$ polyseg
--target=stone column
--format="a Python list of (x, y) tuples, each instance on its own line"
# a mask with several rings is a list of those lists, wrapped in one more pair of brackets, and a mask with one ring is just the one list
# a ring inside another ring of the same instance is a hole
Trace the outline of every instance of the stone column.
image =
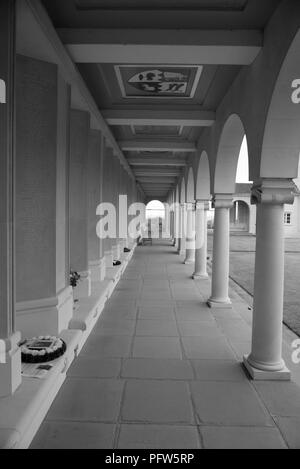
[(102, 165), (103, 139), (100, 131), (95, 130), (91, 130), (89, 134), (88, 157), (88, 246), (89, 268), (91, 272), (91, 281), (102, 281), (105, 277), (105, 260), (102, 253), (102, 241), (98, 236), (96, 231), (97, 223), (97, 217), (96, 213), (98, 205), (101, 203), (102, 197)]
[(209, 202), (202, 200), (197, 200), (196, 205), (195, 223), (196, 239), (195, 262), (195, 271), (193, 275), (193, 279), (208, 279), (207, 268), (207, 212), (209, 209)]
[(173, 207), (170, 211), (170, 235), (171, 241), (174, 246), (175, 243), (175, 217)]
[(18, 56), (17, 65), (16, 140), (16, 279), (17, 313), (16, 318), (17, 326), (25, 338), (40, 335), (56, 335), (67, 328), (73, 313), (73, 293), (69, 280), (69, 243), (68, 194), (70, 89), (58, 72), (57, 65), (23, 56)]
[(172, 235), (171, 234), (172, 215), (172, 214), (170, 211), (170, 207), (168, 203), (164, 203), (165, 213), (165, 219), (161, 222), (163, 222), (163, 231), (162, 236), (166, 239), (170, 239)]
[(180, 204), (176, 202), (174, 206), (174, 228), (175, 236), (174, 245), (178, 252), (179, 249), (180, 233)]
[(252, 188), (252, 204), (257, 204), (257, 226), (254, 295), (252, 339), (252, 350), (249, 356), (244, 358), (244, 362), (252, 378), (265, 380), (280, 379), (290, 379), (290, 374), (282, 358), (282, 332), (283, 310), (284, 280), (284, 204), (292, 204), (294, 199), (292, 179), (263, 179)]
[(186, 251), (186, 204), (181, 202), (180, 207), (180, 231), (179, 235), (178, 252), (179, 255), (185, 255)]
[(193, 203), (187, 203), (186, 206), (187, 220), (186, 245), (186, 257), (184, 261), (185, 264), (191, 264), (195, 262), (195, 204)]
[(232, 195), (226, 194), (218, 194), (214, 196), (213, 203), (213, 208), (215, 208), (214, 236), (213, 241), (213, 253), (212, 276), (212, 294), (207, 304), (211, 307), (230, 307), (231, 303), (228, 292), (229, 288), (229, 257), (230, 235), (230, 210), (232, 206)]
[(21, 336), (15, 329), (15, 303), (14, 286), (15, 280), (14, 247), (14, 194), (13, 190), (14, 184), (14, 143), (15, 139), (14, 128), (14, 105), (15, 95), (14, 91), (15, 53), (15, 2), (10, 0), (3, 0), (0, 4), (0, 79), (2, 92), (0, 103), (0, 263), (1, 267), (0, 286), (0, 398), (13, 394), (21, 383), (21, 354), (18, 346)]
[(87, 180), (88, 154), (90, 123), (90, 118), (89, 113), (77, 110), (71, 110), (70, 140), (70, 243), (71, 269), (78, 272), (81, 277), (77, 287), (73, 290), (76, 298), (83, 298), (91, 295), (91, 271), (89, 270), (88, 247), (88, 201)]

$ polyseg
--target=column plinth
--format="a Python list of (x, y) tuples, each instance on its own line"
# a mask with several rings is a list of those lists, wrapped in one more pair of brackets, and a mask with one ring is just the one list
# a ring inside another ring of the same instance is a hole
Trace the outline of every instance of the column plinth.
[(282, 356), (282, 330), (284, 286), (284, 223), (283, 219), (284, 209), (284, 204), (292, 204), (294, 199), (293, 190), (294, 186), (291, 180), (269, 179), (264, 179), (252, 187), (252, 204), (257, 204), (257, 225), (254, 294), (253, 313), (252, 346), (250, 355), (244, 358), (244, 364), (253, 379), (264, 379), (271, 380), (275, 379), (290, 380), (290, 373), (285, 366)]
[(231, 303), (228, 292), (229, 290), (229, 243), (230, 209), (232, 206), (232, 196), (228, 194), (219, 194), (214, 196), (213, 203), (215, 210), (214, 235), (213, 246), (212, 284), (212, 293), (210, 298), (208, 301), (208, 305), (213, 308), (226, 308), (231, 307)]
[(8, 338), (4, 340), (0, 340), (0, 398), (8, 396), (14, 393), (21, 383), (21, 350), (18, 344), (21, 339), (21, 333), (15, 333)]
[(207, 212), (209, 209), (209, 202), (205, 201), (198, 200), (196, 203), (195, 222), (196, 241), (195, 248), (195, 271), (193, 275), (193, 279), (201, 279), (208, 280), (207, 265)]

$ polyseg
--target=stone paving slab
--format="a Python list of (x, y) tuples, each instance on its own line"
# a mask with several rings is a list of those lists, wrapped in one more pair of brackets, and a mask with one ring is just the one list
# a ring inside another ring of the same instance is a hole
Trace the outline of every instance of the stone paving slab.
[(103, 358), (98, 357), (96, 358), (91, 358), (80, 356), (74, 363), (70, 369), (68, 375), (69, 377), (86, 378), (116, 378), (120, 375), (121, 367), (121, 359)]
[(98, 335), (92, 334), (83, 349), (83, 356), (86, 356), (98, 358), (108, 357), (113, 358), (120, 358), (126, 356), (130, 356), (131, 345), (132, 341), (132, 336), (126, 336), (108, 335), (99, 337)]
[(179, 338), (173, 337), (135, 337), (133, 344), (133, 357), (140, 358), (170, 358), (168, 359), (177, 358), (182, 358), (182, 353), (181, 346)]
[(120, 406), (124, 383), (120, 380), (111, 380), (84, 378), (68, 378), (58, 396), (55, 400), (47, 416), (47, 420), (59, 420), (91, 422), (95, 421), (100, 422), (116, 422), (119, 414)]
[(200, 341), (198, 337), (183, 337), (182, 340), (184, 351), (187, 358), (192, 359), (226, 359), (231, 360), (235, 358), (233, 352), (225, 338), (217, 337), (213, 340), (208, 337), (201, 337)]
[(274, 428), (248, 427), (235, 427), (231, 428), (227, 427), (202, 427), (200, 429), (203, 439), (203, 444), (205, 449), (286, 449), (287, 446), (278, 430)]
[(79, 422), (45, 421), (36, 437), (32, 442), (31, 449), (112, 449), (114, 444), (116, 425), (112, 424), (94, 423)]
[(191, 383), (191, 390), (196, 409), (196, 413), (198, 418), (198, 423), (230, 426), (232, 425), (239, 426), (273, 426), (274, 424), (252, 386), (245, 382), (219, 382), (209, 381), (211, 382)]
[(122, 424), (120, 432), (118, 445), (118, 449), (197, 449), (201, 449), (200, 437), (196, 427), (188, 426), (162, 425)]
[(251, 350), (251, 312), (236, 291), (232, 294), (233, 308), (223, 310), (210, 309), (206, 303), (210, 290), (210, 280), (192, 281), (193, 266), (185, 266), (173, 247), (154, 242), (153, 246), (139, 247), (113, 295), (107, 303), (94, 329), (80, 355), (70, 368), (66, 381), (54, 402), (32, 445), (33, 448), (118, 448), (122, 449), (207, 448), (300, 448), (300, 387), (294, 383), (252, 383), (241, 363), (244, 354)]
[(136, 332), (136, 336), (149, 336), (170, 337), (178, 337), (179, 335), (177, 327), (175, 321), (163, 319), (140, 319), (137, 321)]
[(122, 378), (145, 379), (149, 379), (180, 380), (184, 380), (186, 381), (194, 379), (194, 374), (191, 362), (187, 360), (173, 359), (163, 359), (124, 359), (122, 367), (121, 376)]
[(99, 335), (122, 335), (129, 336), (134, 334), (135, 330), (136, 322), (135, 320), (119, 319), (112, 319), (109, 317), (106, 319), (100, 318), (100, 320), (94, 329), (92, 334)]
[(202, 381), (234, 381), (232, 382), (241, 381), (247, 381), (247, 378), (241, 364), (235, 361), (227, 360), (219, 359), (221, 360), (205, 360), (192, 360), (192, 364), (196, 375), (196, 379)]
[(190, 424), (194, 423), (194, 415), (188, 385), (184, 382), (144, 380), (137, 381), (131, 380), (126, 383), (124, 399), (121, 414), (121, 420), (125, 422), (135, 422), (139, 421), (148, 422), (175, 423)]

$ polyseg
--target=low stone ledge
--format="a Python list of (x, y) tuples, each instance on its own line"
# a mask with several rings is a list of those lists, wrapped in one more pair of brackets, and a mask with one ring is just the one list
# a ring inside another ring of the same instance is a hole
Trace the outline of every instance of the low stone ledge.
[(92, 296), (79, 300), (78, 306), (69, 324), (69, 329), (78, 329), (82, 331), (88, 330), (90, 325), (93, 321), (93, 320), (98, 318), (110, 294), (111, 280), (105, 280), (102, 282), (93, 282), (92, 287)]
[(53, 366), (44, 379), (40, 379), (23, 377), (21, 385), (12, 397), (0, 398), (0, 449), (25, 449), (29, 447), (66, 377), (67, 370), (78, 355), (100, 315), (108, 298), (112, 293), (132, 257), (136, 246), (133, 247), (130, 253), (126, 253), (127, 259), (119, 266), (110, 268), (110, 276), (101, 282), (92, 282), (92, 296), (81, 299), (67, 330), (63, 330), (59, 335), (67, 344), (67, 351), (63, 356), (52, 362)]
[(65, 379), (67, 370), (74, 358), (76, 353), (76, 349), (80, 340), (81, 331), (63, 331), (59, 336), (67, 343), (67, 351), (63, 356), (52, 362), (53, 366), (44, 379), (40, 379), (23, 377), (21, 385), (12, 397), (0, 398), (0, 447), (3, 449), (23, 449), (28, 447), (51, 405), (58, 391)]

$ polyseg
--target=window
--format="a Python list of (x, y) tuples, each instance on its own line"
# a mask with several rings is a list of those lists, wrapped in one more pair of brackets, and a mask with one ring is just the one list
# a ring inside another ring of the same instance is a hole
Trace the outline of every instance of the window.
[(285, 212), (284, 215), (284, 224), (289, 225), (291, 225), (291, 219), (292, 215), (291, 212)]

